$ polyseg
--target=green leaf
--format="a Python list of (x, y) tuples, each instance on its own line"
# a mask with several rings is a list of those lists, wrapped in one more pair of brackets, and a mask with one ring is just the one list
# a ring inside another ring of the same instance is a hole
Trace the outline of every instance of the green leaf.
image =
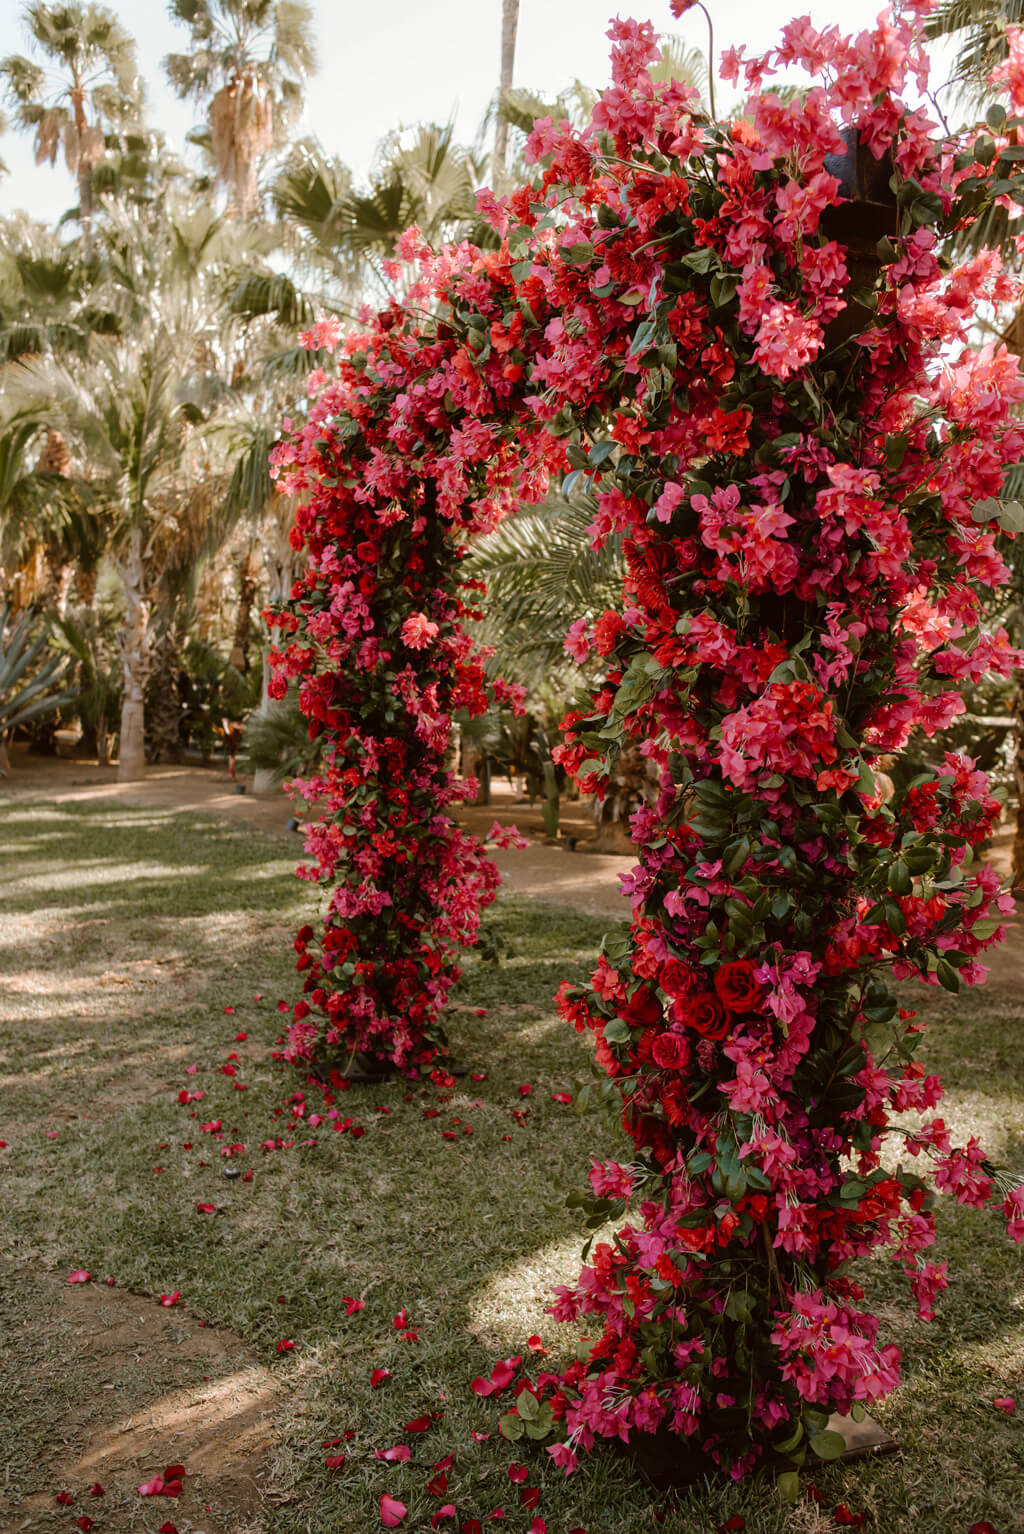
[(631, 1036), (629, 1026), (622, 1018), (616, 1018), (606, 1024), (604, 1030), (605, 1039), (611, 1043), (628, 1043)]
[(499, 1430), (503, 1438), (510, 1441), (517, 1441), (523, 1437), (525, 1430), (525, 1423), (519, 1416), (510, 1411), (502, 1416), (499, 1420)]
[(959, 976), (956, 970), (947, 960), (940, 958), (937, 962), (935, 971), (939, 984), (948, 991), (955, 994), (960, 992), (960, 983)]
[(777, 1479), (777, 1487), (784, 1502), (794, 1504), (798, 1501), (800, 1485), (797, 1471), (788, 1471), (780, 1474)]
[(819, 1458), (825, 1461), (833, 1461), (839, 1458), (846, 1448), (846, 1442), (842, 1435), (838, 1432), (826, 1430), (810, 1438), (810, 1448)]
[(517, 1397), (517, 1409), (520, 1417), (527, 1422), (537, 1418), (540, 1404), (537, 1397), (530, 1390), (522, 1390)]

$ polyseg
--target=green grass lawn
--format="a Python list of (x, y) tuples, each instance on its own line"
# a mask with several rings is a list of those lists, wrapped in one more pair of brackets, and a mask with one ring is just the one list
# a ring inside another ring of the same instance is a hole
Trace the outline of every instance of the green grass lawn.
[[(72, 1509), (53, 1506), (53, 1462), (75, 1452), (74, 1370), (42, 1337), (54, 1305), (53, 1282), (79, 1266), (141, 1297), (181, 1291), (180, 1311), (231, 1333), (280, 1380), (274, 1496), (245, 1528), (272, 1534), (377, 1530), (382, 1491), (408, 1505), (403, 1531), (424, 1531), (443, 1502), (487, 1528), (525, 1532), (539, 1515), (551, 1534), (710, 1531), (737, 1514), (758, 1534), (831, 1529), (837, 1503), (865, 1516), (867, 1529), (964, 1534), (981, 1519), (1003, 1534), (1024, 1530), (1024, 1267), (994, 1217), (943, 1206), (941, 1256), (950, 1259), (952, 1285), (931, 1326), (916, 1321), (898, 1273), (882, 1263), (869, 1271), (872, 1304), (905, 1354), (905, 1386), (876, 1413), (903, 1446), (898, 1457), (814, 1472), (822, 1500), (782, 1508), (770, 1484), (706, 1485), (678, 1500), (659, 1500), (618, 1456), (597, 1454), (570, 1480), (548, 1468), (547, 1457), (496, 1437), (497, 1406), (472, 1394), (469, 1381), (539, 1332), (557, 1364), (576, 1342), (544, 1314), (549, 1285), (575, 1277), (583, 1235), (562, 1200), (584, 1182), (589, 1155), (626, 1155), (621, 1137), (551, 1098), (590, 1073), (586, 1046), (558, 1021), (550, 998), (561, 980), (590, 969), (605, 923), (560, 909), (500, 902), (492, 920), (505, 951), (500, 966), (470, 959), (449, 1020), (454, 1050), (470, 1071), (449, 1094), (396, 1082), (339, 1093), (337, 1109), (366, 1131), (360, 1138), (307, 1122), (323, 1099), (269, 1055), (282, 1021), (276, 1002), (296, 995), (290, 936), (316, 905), (317, 891), (293, 878), (294, 846), (209, 822), (138, 809), (5, 804), (0, 807), (0, 1119), (3, 1220), (0, 1238), (1, 1382), (32, 1379), (33, 1389), (6, 1388), (0, 1419), (0, 1487), (11, 1528), (73, 1530)], [(1024, 1167), (1024, 996), (1009, 978), (968, 999), (928, 996), (928, 1065), (947, 1079), (946, 1117), (958, 1136), (975, 1132), (1001, 1161)], [(182, 1534), (233, 1525), (114, 1489), (94, 1515), (97, 1529), (155, 1530), (169, 1514)], [(541, 1496), (531, 1513), (506, 1471), (524, 1461)], [(428, 1492), (434, 1464), (453, 1454), (444, 1495)], [(154, 1400), (161, 1391), (159, 1357), (139, 1360)], [(384, 1464), (372, 1452), (408, 1442), (407, 1463)], [(402, 1340), (391, 1319), (404, 1309), (419, 1340)], [(993, 1408), (993, 1398), (1017, 1394), (1016, 1417)], [(409, 1434), (406, 1423), (434, 1412), (429, 1432)], [(203, 1091), (203, 1099), (179, 1105), (178, 1091)], [(325, 1457), (345, 1453), (345, 1466), (328, 1470)], [(392, 1377), (372, 1390), (374, 1368)], [(347, 1315), (346, 1295), (365, 1304)]]

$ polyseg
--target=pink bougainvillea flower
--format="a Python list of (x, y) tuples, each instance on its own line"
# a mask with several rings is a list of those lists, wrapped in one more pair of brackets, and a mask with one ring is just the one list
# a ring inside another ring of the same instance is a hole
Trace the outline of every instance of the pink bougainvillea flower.
[(428, 1415), (421, 1415), (405, 1425), (404, 1431), (415, 1433), (422, 1433), (427, 1431), (431, 1425), (431, 1417)]
[(1015, 1397), (1002, 1397), (993, 1399), (993, 1405), (998, 1409), (1008, 1415), (1012, 1415), (1015, 1410)]
[(199, 1213), (207, 1214), (216, 1212), (216, 1207), (214, 1204), (206, 1203), (197, 1203), (196, 1208)]
[(295, 1346), (294, 1341), (285, 1338), (280, 1340), (277, 1345), (277, 1353), (281, 1354), (287, 1351), (294, 1350)]
[(385, 1493), (380, 1497), (380, 1509), (381, 1521), (385, 1527), (393, 1528), (398, 1526), (406, 1517), (407, 1509), (403, 1503)]
[(402, 641), (409, 649), (418, 650), (426, 648), (439, 632), (439, 625), (426, 617), (423, 613), (418, 612), (413, 614), (403, 622), (400, 633)]
[(383, 1450), (373, 1450), (375, 1458), (388, 1462), (407, 1462), (411, 1456), (411, 1450), (407, 1445), (399, 1444), (389, 1449)]
[(361, 1300), (348, 1296), (344, 1296), (341, 1301), (345, 1306), (347, 1315), (352, 1316), (365, 1308), (365, 1303)]
[(339, 1469), (344, 1466), (346, 1459), (346, 1455), (338, 1455), (336, 1456), (330, 1456), (325, 1459), (325, 1467), (332, 1470)]
[(502, 825), (496, 819), (485, 834), (484, 841), (493, 843), (501, 849), (525, 849), (530, 845), (529, 840), (515, 825)]
[(371, 1384), (371, 1388), (377, 1389), (384, 1383), (391, 1378), (391, 1371), (386, 1368), (377, 1368), (372, 1370), (370, 1380)]
[(170, 1308), (178, 1303), (181, 1297), (180, 1291), (175, 1290), (168, 1294), (160, 1294), (159, 1299), (161, 1306)]

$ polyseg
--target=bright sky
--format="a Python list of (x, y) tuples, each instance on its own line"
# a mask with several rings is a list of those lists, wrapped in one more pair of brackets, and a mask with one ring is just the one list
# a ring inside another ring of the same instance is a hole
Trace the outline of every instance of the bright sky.
[[(310, 83), (301, 131), (315, 135), (362, 178), (369, 169), (377, 143), (392, 127), (427, 120), (444, 122), (454, 114), (459, 139), (473, 141), (498, 81), (502, 0), (313, 0), (320, 66)], [(597, 86), (608, 80), (607, 18), (616, 13), (651, 18), (662, 30), (680, 33), (688, 45), (707, 49), (707, 25), (699, 9), (674, 22), (665, 0), (521, 0), (515, 82), (550, 97), (577, 78)], [(788, 18), (808, 11), (819, 26), (837, 23), (854, 32), (870, 24), (882, 7), (881, 0), (848, 0), (838, 9), (833, 0), (707, 0), (715, 22), (715, 56), (726, 46), (745, 43), (750, 54), (769, 48)], [(160, 61), (167, 52), (184, 50), (188, 33), (170, 22), (161, 0), (106, 0), (137, 38), (139, 62), (151, 105), (151, 119), (179, 150), (196, 118), (192, 105), (178, 102), (164, 82)], [(12, 173), (0, 183), (0, 212), (21, 206), (42, 220), (53, 221), (74, 201), (71, 180), (61, 168), (34, 167), (30, 140), (9, 130), (0, 140), (0, 155)], [(21, 20), (22, 0), (0, 0), (0, 54), (29, 51)]]

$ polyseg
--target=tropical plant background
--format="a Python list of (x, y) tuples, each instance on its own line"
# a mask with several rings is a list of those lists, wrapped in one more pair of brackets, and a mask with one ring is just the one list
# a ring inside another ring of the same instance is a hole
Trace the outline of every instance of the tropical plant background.
[[(416, 223), (431, 242), (495, 239), (476, 211), (476, 187), (521, 185), (535, 173), (521, 158), (525, 136), (537, 116), (585, 116), (596, 93), (581, 80), (550, 101), (515, 79), (518, 0), (491, 0), (502, 19), (492, 104), (473, 143), (459, 143), (451, 123), (399, 123), (383, 138), (368, 176), (357, 177), (337, 147), (301, 132), (303, 96), (322, 61), (309, 0), (170, 0), (180, 45), (163, 60), (167, 86), (196, 114), (188, 142), (177, 144), (151, 112), (131, 33), (111, 10), (87, 0), (25, 6), (19, 49), (0, 60), (5, 129), (30, 143), (42, 176), (59, 163), (71, 174), (74, 203), (51, 225), (18, 211), (0, 217), (0, 596), (13, 619), (30, 612), (52, 665), (27, 717), (0, 695), (0, 739), (51, 752), (62, 729), (126, 780), (144, 775), (147, 763), (215, 754), (244, 725), (259, 788), (311, 766), (304, 723), (293, 703), (276, 704), (265, 694), (263, 609), (286, 594), (299, 568), (286, 536), (294, 508), (270, 481), (266, 461), (285, 417), (302, 418), (311, 359), (296, 337), (322, 312), (355, 329), (361, 305), (383, 306), (411, 276), (394, 258), (397, 236)], [(549, 759), (561, 716), (589, 683), (561, 643), (570, 623), (614, 605), (621, 587), (621, 552), (612, 542), (596, 555), (586, 542), (587, 506), (554, 490), (547, 503), (509, 522), (471, 549), (468, 570), (490, 586), (480, 638), (494, 648), (493, 668), (527, 687), (530, 714), (525, 726), (495, 714), (463, 730), (464, 765), (483, 779), (498, 772), (556, 808), (561, 785)], [(928, 26), (954, 58), (953, 79), (936, 97), (951, 122), (984, 110), (987, 72), (1006, 54), (1006, 26), (1022, 20), (1021, 0), (942, 0)], [(1015, 794), (1024, 764), (1024, 686), (978, 687), (954, 732)], [(708, 93), (707, 59), (700, 51), (668, 35), (661, 70)], [(1024, 558), (1016, 558), (1014, 582), (993, 618), (1024, 640)], [(622, 845), (628, 809), (645, 790), (642, 763), (604, 816)], [(1015, 315), (979, 318), (979, 341), (995, 327), (1019, 351), (1023, 328)], [(910, 772), (949, 741), (916, 742), (896, 771)], [(980, 233), (1018, 259), (1005, 218)], [(1024, 832), (1019, 835), (1016, 874), (1024, 878)]]

